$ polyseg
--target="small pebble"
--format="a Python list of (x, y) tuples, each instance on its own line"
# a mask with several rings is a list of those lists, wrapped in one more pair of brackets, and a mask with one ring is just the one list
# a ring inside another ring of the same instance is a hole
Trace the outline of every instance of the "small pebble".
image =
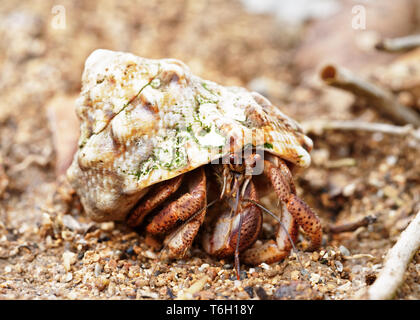
[(47, 226), (52, 226), (52, 222), (51, 218), (49, 214), (44, 212), (42, 215), (42, 225)]
[(369, 273), (365, 275), (365, 283), (368, 285), (372, 285), (375, 281), (377, 277), (376, 274), (372, 273)]
[(62, 221), (63, 225), (69, 229), (74, 231), (78, 231), (82, 230), (82, 228), (79, 222), (72, 216), (68, 214), (64, 215), (63, 214)]
[(11, 266), (6, 266), (4, 269), (5, 273), (10, 273), (12, 270)]
[(240, 280), (243, 280), (248, 278), (248, 276), (246, 272), (246, 270), (245, 272), (244, 270), (240, 272)]
[(157, 293), (140, 289), (137, 292), (137, 296), (140, 297), (155, 299), (158, 299), (159, 297)]
[(312, 284), (316, 284), (319, 283), (320, 279), (320, 275), (315, 273), (311, 273), (310, 281)]
[(78, 299), (77, 298), (77, 293), (75, 292), (71, 292), (68, 294), (68, 298), (72, 300)]
[(125, 252), (126, 254), (131, 256), (132, 255), (135, 253), (133, 247), (131, 246), (125, 250)]
[(149, 281), (144, 279), (138, 279), (135, 281), (135, 285), (137, 288), (141, 288), (147, 285), (148, 285)]
[(101, 235), (98, 240), (99, 243), (104, 242), (110, 241), (110, 237), (106, 235)]
[(335, 284), (331, 283), (329, 283), (327, 284), (327, 288), (329, 291), (333, 291), (335, 288), (336, 287)]
[(342, 193), (345, 197), (349, 197), (353, 195), (356, 190), (356, 184), (354, 183), (352, 183), (344, 187)]
[(269, 265), (265, 263), (261, 263), (260, 265), (263, 269), (268, 270), (270, 269), (270, 266)]
[[(242, 270), (241, 272), (240, 270), (240, 280), (243, 280), (248, 278), (247, 274), (246, 272)], [(236, 271), (235, 273), (231, 275), (229, 279), (233, 281), (237, 279)]]
[(252, 287), (251, 286), (247, 286), (245, 287), (244, 288), (245, 292), (248, 294), (250, 298), (254, 298), (254, 291)]
[(309, 273), (306, 269), (302, 269), (301, 271), (301, 275), (309, 279), (310, 278), (310, 274)]
[(397, 163), (398, 159), (396, 156), (392, 155), (388, 156), (387, 155), (386, 161), (388, 165), (393, 166)]
[(94, 273), (96, 277), (99, 277), (100, 273), (101, 275), (102, 269), (102, 268), (100, 264), (98, 263), (96, 263), (95, 266)]
[(339, 261), (334, 261), (334, 263), (338, 272), (342, 272), (343, 270), (343, 266), (341, 262)]
[(209, 264), (205, 263), (201, 265), (201, 266), (197, 269), (201, 272), (205, 270), (209, 267)]
[(291, 280), (294, 280), (295, 281), (299, 279), (300, 273), (299, 271), (295, 270), (291, 272)]
[(71, 272), (68, 272), (65, 277), (64, 282), (70, 282), (73, 278), (73, 276)]
[(69, 271), (71, 267), (71, 265), (75, 263), (76, 261), (77, 255), (74, 253), (69, 251), (65, 251), (62, 256), (63, 260), (63, 264), (66, 271)]
[(294, 299), (296, 295), (296, 287), (293, 285), (282, 285), (275, 291), (274, 296), (275, 298), (279, 299), (286, 298), (290, 299)]
[(312, 261), (316, 262), (317, 261), (319, 260), (319, 253), (315, 251), (315, 252), (312, 253), (311, 257)]
[(71, 231), (67, 230), (63, 230), (61, 233), (61, 237), (66, 241), (72, 241), (74, 237), (74, 233)]
[(175, 296), (172, 291), (168, 286), (166, 292), (166, 293), (169, 297), (170, 299), (174, 299), (175, 297)]
[(143, 251), (143, 256), (150, 259), (156, 259), (157, 257), (157, 255), (153, 252), (149, 250), (148, 250), (144, 252)]
[(349, 256), (351, 255), (350, 251), (345, 247), (346, 246), (340, 245), (339, 249), (343, 256)]
[(102, 224), (101, 222), (100, 228), (104, 231), (112, 231), (115, 227), (115, 223), (113, 222), (103, 222)]
[(255, 291), (256, 291), (257, 296), (262, 300), (268, 300), (269, 298), (269, 297), (265, 290), (261, 287), (257, 287)]
[(209, 281), (209, 278), (206, 276), (203, 277), (192, 284), (187, 290), (192, 294), (196, 293), (202, 290), (207, 282)]

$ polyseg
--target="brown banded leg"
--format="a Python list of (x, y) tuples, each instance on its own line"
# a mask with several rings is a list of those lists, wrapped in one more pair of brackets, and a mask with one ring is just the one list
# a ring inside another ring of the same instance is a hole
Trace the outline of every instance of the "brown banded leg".
[(267, 160), (278, 169), (285, 180), (284, 181), (290, 188), (290, 192), (296, 195), (296, 191), (294, 183), (292, 174), (289, 168), (285, 162), (278, 157), (270, 154), (266, 154), (266, 160)]
[(206, 176), (203, 168), (199, 168), (188, 174), (187, 180), (188, 180), (188, 192), (182, 195), (177, 199), (172, 202), (155, 215), (150, 223), (146, 226), (146, 231), (154, 235), (163, 234), (171, 230), (179, 222), (185, 221), (196, 212), (206, 205)]
[(306, 234), (310, 237), (311, 241), (310, 246), (306, 250), (310, 251), (318, 249), (321, 245), (322, 241), (322, 229), (321, 224), (317, 216), (307, 204), (302, 200), (294, 194), (291, 194), (287, 203), (288, 210), (292, 213), (298, 224), (302, 227)]
[(244, 252), (241, 259), (245, 264), (252, 265), (257, 265), (263, 263), (273, 263), (282, 260), (288, 256), (292, 248), (291, 240), (295, 243), (298, 232), (298, 227), (293, 217), (284, 206), (281, 217), (281, 223), (283, 224), (278, 226), (276, 241), (270, 240), (257, 247), (252, 247)]
[(133, 227), (140, 225), (146, 216), (154, 209), (160, 205), (166, 200), (174, 193), (178, 190), (182, 182), (184, 175), (180, 175), (168, 181), (163, 182), (155, 186), (136, 206), (132, 211), (129, 216), (127, 222), (128, 226)]
[(201, 212), (195, 217), (190, 221), (181, 226), (177, 229), (170, 233), (165, 239), (164, 243), (168, 249), (168, 258), (175, 258), (182, 257), (185, 253), (187, 249), (191, 246), (204, 220), (206, 214), (206, 210), (204, 207)]
[(277, 195), (284, 204), (286, 204), (287, 209), (296, 221), (298, 225), (302, 227), (302, 228), (312, 241), (308, 250), (312, 250), (316, 249), (321, 245), (322, 235), (322, 230), (320, 222), (316, 215), (305, 202), (298, 197), (294, 192), (294, 185), (292, 186), (293, 182), (291, 182), (288, 173), (284, 174), (283, 172), (287, 166), (281, 159), (277, 159), (280, 163), (283, 162), (284, 166), (281, 168), (266, 160), (264, 162), (264, 174), (271, 182)]

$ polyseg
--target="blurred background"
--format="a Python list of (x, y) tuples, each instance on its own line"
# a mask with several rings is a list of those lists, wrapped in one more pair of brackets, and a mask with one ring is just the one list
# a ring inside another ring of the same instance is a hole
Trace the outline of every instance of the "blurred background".
[[(264, 95), (287, 114), (303, 123), (319, 120), (355, 120), (393, 124), (393, 120), (369, 107), (369, 103), (350, 92), (332, 88), (321, 81), (319, 71), (323, 65), (332, 63), (380, 85), (391, 93), (399, 103), (415, 112), (420, 112), (420, 52), (416, 50), (406, 53), (392, 53), (376, 50), (375, 46), (383, 39), (417, 34), (420, 26), (420, 1), (414, 0), (359, 0), (161, 0), (33, 1), (0, 1), (0, 237), (1, 248), (8, 248), (29, 241), (40, 242), (37, 228), (43, 224), (44, 204), (53, 198), (56, 190), (56, 178), (64, 173), (72, 158), (78, 135), (78, 122), (74, 110), (74, 102), (81, 89), (81, 77), (85, 61), (91, 52), (99, 48), (130, 52), (146, 58), (176, 58), (186, 63), (196, 75), (226, 85), (243, 86)], [(369, 274), (375, 274), (382, 255), (419, 208), (420, 155), (418, 143), (404, 137), (364, 132), (329, 132), (322, 134), (308, 133), (314, 141), (313, 164), (298, 180), (299, 192), (316, 210), (325, 224), (357, 219), (371, 213), (379, 216), (380, 223), (353, 236), (334, 239), (356, 252), (368, 252), (378, 258), (370, 261)], [(340, 294), (347, 297), (365, 285), (365, 273), (360, 265), (349, 263), (348, 273), (353, 271), (352, 289)], [(401, 298), (419, 298), (418, 268), (413, 267), (410, 285), (399, 294)], [(58, 258), (70, 244), (58, 245)], [(77, 210), (66, 207), (63, 212), (77, 214)], [(39, 267), (35, 261), (28, 268), (28, 272)], [(9, 262), (0, 261), (0, 268)]]

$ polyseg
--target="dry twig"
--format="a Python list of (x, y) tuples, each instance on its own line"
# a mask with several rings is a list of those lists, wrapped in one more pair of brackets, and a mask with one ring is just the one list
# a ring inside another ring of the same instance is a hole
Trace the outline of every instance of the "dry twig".
[(365, 122), (353, 120), (317, 120), (315, 121), (310, 121), (302, 122), (301, 124), (305, 133), (312, 133), (320, 135), (326, 130), (341, 130), (360, 131), (377, 132), (394, 135), (401, 136), (410, 136), (420, 141), (420, 129), (415, 130), (412, 125), (398, 126), (388, 124), (380, 123), (375, 123)]
[(370, 254), (366, 254), (362, 253), (361, 254), (357, 254), (349, 256), (343, 256), (343, 259), (346, 260), (360, 259), (365, 258), (370, 259), (374, 259), (376, 258), (372, 255)]
[(372, 300), (376, 300), (391, 299), (397, 291), (398, 287), (402, 284), (405, 271), (409, 262), (420, 247), (420, 210), (414, 219), (401, 235), (398, 241), (388, 253), (385, 261), (385, 265), (379, 276), (372, 286), (368, 289), (368, 298)]
[(389, 52), (398, 52), (407, 51), (416, 48), (420, 46), (420, 35), (411, 35), (409, 36), (402, 37), (396, 38), (388, 38), (384, 39), (378, 43), (377, 43), (375, 47), (377, 50)]
[(343, 224), (338, 226), (334, 225), (329, 226), (326, 228), (326, 232), (337, 234), (335, 233), (349, 232), (354, 231), (360, 227), (365, 226), (369, 226), (367, 225), (374, 223), (378, 219), (374, 216), (369, 215), (357, 221)]
[(379, 112), (390, 119), (399, 124), (411, 124), (415, 126), (420, 126), (420, 116), (414, 111), (404, 106), (398, 102), (391, 92), (385, 89), (371, 83), (366, 80), (359, 78), (348, 70), (331, 65), (326, 65), (321, 71), (320, 75), (322, 80), (328, 85), (348, 91), (352, 93), (357, 97), (361, 96), (366, 98), (371, 106)]
[(9, 172), (11, 174), (12, 174), (26, 170), (30, 165), (35, 164), (39, 165), (39, 166), (43, 167), (47, 165), (49, 161), (49, 157), (34, 154), (30, 154), (21, 162), (10, 167)]

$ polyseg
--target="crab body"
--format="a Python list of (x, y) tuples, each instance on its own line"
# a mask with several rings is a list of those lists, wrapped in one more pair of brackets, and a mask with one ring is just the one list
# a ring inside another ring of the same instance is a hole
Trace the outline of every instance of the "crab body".
[[(312, 141), (305, 136), (297, 123), (285, 115), (259, 94), (239, 87), (225, 87), (193, 75), (182, 62), (171, 59), (154, 60), (141, 58), (128, 53), (95, 50), (87, 60), (82, 80), (82, 91), (77, 103), (77, 114), (82, 123), (79, 148), (67, 173), (68, 178), (79, 195), (86, 213), (95, 221), (126, 220), (133, 228), (147, 221), (146, 232), (156, 236), (163, 235), (171, 257), (182, 256), (193, 241), (201, 225), (205, 222), (205, 233), (202, 238), (203, 247), (210, 254), (220, 257), (234, 256), (250, 263), (280, 260), (290, 252), (290, 241), (296, 237), (298, 223), (312, 239), (312, 247), (319, 246), (321, 230), (317, 217), (305, 203), (296, 196), (291, 173), (309, 166)], [(250, 248), (255, 242), (261, 229), (262, 212), (258, 204), (264, 190), (275, 191), (283, 207), (280, 219), (287, 228), (279, 229), (276, 243), (267, 243), (258, 248)]]

